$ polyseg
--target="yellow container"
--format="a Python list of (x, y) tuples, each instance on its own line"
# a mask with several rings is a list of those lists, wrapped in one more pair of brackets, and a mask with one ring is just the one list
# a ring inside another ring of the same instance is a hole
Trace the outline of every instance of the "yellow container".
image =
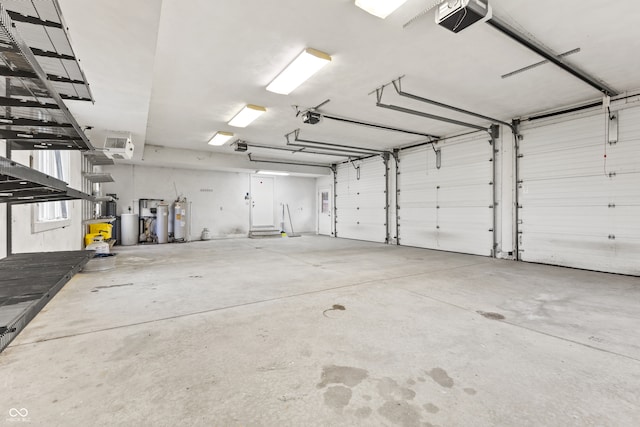
[(93, 233), (102, 234), (104, 239), (106, 240), (111, 238), (112, 236), (112, 224), (108, 223), (100, 223), (96, 224), (90, 224), (89, 227), (89, 234), (95, 234)]
[(95, 236), (101, 235), (101, 233), (87, 233), (85, 236), (85, 246), (87, 246), (92, 243)]

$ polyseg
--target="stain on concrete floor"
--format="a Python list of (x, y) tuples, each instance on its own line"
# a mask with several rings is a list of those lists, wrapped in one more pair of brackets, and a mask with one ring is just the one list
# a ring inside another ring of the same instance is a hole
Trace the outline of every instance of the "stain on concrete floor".
[(391, 422), (395, 424), (400, 425), (403, 427), (421, 427), (423, 424), (421, 418), (420, 408), (405, 401), (387, 401), (378, 409), (378, 413)]
[(321, 388), (325, 387), (329, 384), (343, 384), (349, 387), (354, 387), (361, 383), (364, 379), (368, 377), (368, 371), (358, 368), (343, 366), (330, 365), (324, 367), (321, 376), (321, 382), (317, 384), (317, 388)]
[(338, 304), (334, 304), (332, 307), (323, 311), (323, 314), (325, 317), (330, 317), (328, 316), (327, 316), (327, 312), (334, 311), (345, 311), (346, 309), (346, 307), (342, 305)]
[(490, 312), (478, 311), (476, 312), (486, 318), (493, 320), (504, 320), (505, 318), (505, 316), (501, 314), (493, 312)]
[(324, 401), (326, 405), (340, 412), (348, 405), (351, 399), (352, 395), (352, 391), (350, 388), (343, 386), (331, 386), (325, 391), (324, 396)]
[(440, 368), (435, 368), (427, 373), (433, 380), (441, 386), (447, 388), (452, 388), (454, 384), (454, 380), (450, 377), (444, 369)]

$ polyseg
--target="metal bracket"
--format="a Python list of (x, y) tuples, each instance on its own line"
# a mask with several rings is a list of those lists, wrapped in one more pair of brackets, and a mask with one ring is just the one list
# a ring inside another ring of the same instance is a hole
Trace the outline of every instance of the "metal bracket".
[(618, 142), (619, 134), (619, 112), (613, 112), (609, 111), (608, 116), (608, 142), (611, 146)]

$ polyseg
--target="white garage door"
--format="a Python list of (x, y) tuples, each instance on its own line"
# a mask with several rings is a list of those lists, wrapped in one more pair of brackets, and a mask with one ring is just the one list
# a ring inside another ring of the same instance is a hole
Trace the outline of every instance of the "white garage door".
[(430, 145), (401, 152), (399, 160), (398, 199), (399, 211), (399, 240), (401, 245), (411, 246), (481, 255), (491, 256), (493, 244), (493, 174), (492, 147), (487, 133), (482, 132), (471, 135), (452, 139), (438, 145), (441, 152), (441, 164), (439, 169), (436, 163), (436, 155)]
[(614, 144), (606, 143), (606, 118), (603, 112), (550, 124), (524, 127), (520, 130), (524, 138), (520, 144), (520, 152), (519, 217), (519, 243), (522, 260), (594, 270), (627, 274), (640, 275), (640, 107), (618, 111), (619, 125), (618, 141)]
[(371, 241), (376, 242), (386, 242), (387, 238), (386, 179), (386, 168), (383, 159), (379, 156), (372, 158), (347, 164), (338, 165), (337, 170), (336, 195), (336, 237)]

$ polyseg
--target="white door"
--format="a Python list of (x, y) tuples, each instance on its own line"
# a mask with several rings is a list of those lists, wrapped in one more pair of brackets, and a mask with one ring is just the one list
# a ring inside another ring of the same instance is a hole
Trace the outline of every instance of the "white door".
[(616, 273), (640, 275), (640, 153), (640, 107), (617, 111), (612, 105), (612, 113), (619, 119), (617, 143), (609, 144), (606, 135), (607, 126), (604, 110), (540, 123), (536, 122), (523, 124), (521, 131), (524, 139), (520, 142), (519, 159), (519, 247), (521, 260)]
[(463, 137), (453, 138), (437, 145), (441, 153), (438, 167), (437, 155), (430, 145), (400, 152), (398, 187), (399, 243), (403, 245), (488, 256), (492, 255), (493, 239), (493, 174), (492, 147), (487, 133), (481, 132)]
[(325, 235), (332, 235), (332, 215), (331, 211), (332, 207), (331, 196), (331, 189), (328, 187), (319, 189), (318, 198), (318, 234)]
[(386, 242), (387, 237), (386, 224), (387, 214), (386, 203), (386, 171), (385, 164), (381, 157), (377, 156), (369, 159), (338, 165), (337, 170), (336, 197), (336, 237), (346, 238), (376, 242)]
[(274, 206), (274, 177), (251, 176), (251, 215), (252, 227), (275, 227)]

